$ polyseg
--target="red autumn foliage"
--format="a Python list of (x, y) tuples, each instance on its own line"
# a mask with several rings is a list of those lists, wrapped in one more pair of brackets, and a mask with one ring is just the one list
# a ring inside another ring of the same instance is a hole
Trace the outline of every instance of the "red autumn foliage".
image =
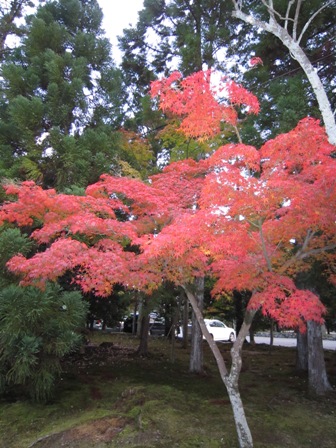
[(211, 84), (211, 76), (215, 75), (213, 71), (209, 70), (205, 71), (200, 71), (183, 79), (181, 74), (177, 72), (172, 73), (169, 77), (152, 82), (151, 87), (151, 97), (159, 97), (160, 101), (160, 108), (165, 112), (169, 112), (183, 118), (179, 129), (187, 136), (201, 139), (213, 136), (220, 132), (221, 123), (226, 122), (236, 127), (238, 116), (234, 106), (244, 106), (247, 113), (252, 113), (257, 114), (259, 111), (259, 104), (257, 98), (241, 86), (231, 80), (227, 81), (223, 79), (215, 86)]
[(263, 65), (263, 62), (261, 58), (259, 57), (255, 57), (251, 58), (249, 62), (252, 67), (254, 67), (258, 65)]
[[(40, 285), (47, 280), (54, 280), (69, 270), (75, 272), (74, 280), (86, 291), (93, 290), (101, 296), (109, 294), (115, 283), (122, 283), (128, 287), (151, 290), (166, 279), (180, 285), (188, 284), (195, 276), (211, 275), (215, 280), (214, 295), (227, 291), (248, 289), (254, 292), (249, 307), (259, 308), (282, 325), (303, 328), (305, 320), (312, 319), (321, 323), (324, 308), (312, 292), (297, 290), (291, 276), (310, 267), (313, 260), (320, 259), (333, 267), (335, 247), (336, 197), (334, 147), (329, 144), (323, 129), (315, 119), (305, 119), (292, 131), (266, 143), (259, 151), (249, 145), (225, 145), (207, 159), (199, 162), (188, 160), (171, 164), (147, 183), (132, 179), (103, 176), (99, 182), (87, 188), (85, 197), (59, 195), (54, 190), (44, 191), (29, 181), (19, 186), (7, 186), (7, 192), (18, 196), (17, 202), (5, 204), (0, 211), (1, 222), (7, 221), (22, 226), (36, 226), (31, 236), (49, 248), (27, 260), (21, 256), (14, 257), (9, 263), (10, 269), (21, 275), (24, 284), (35, 282)], [(153, 84), (152, 89), (163, 101), (163, 108), (190, 117), (190, 132), (196, 136), (200, 129), (196, 115), (202, 115), (209, 124), (219, 110), (223, 119), (223, 108), (216, 103), (209, 81), (210, 73), (203, 74), (180, 81), (180, 75), (174, 73), (171, 78)], [(231, 91), (231, 100), (237, 104), (248, 103), (253, 109), (253, 102), (243, 91), (235, 86)], [(129, 250), (132, 244), (138, 246), (140, 251)]]

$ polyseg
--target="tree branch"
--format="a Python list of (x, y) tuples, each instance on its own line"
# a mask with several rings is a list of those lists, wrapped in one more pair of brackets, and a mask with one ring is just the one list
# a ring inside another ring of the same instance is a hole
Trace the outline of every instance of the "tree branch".
[(315, 235), (315, 234), (312, 230), (308, 230), (306, 237), (300, 250), (295, 254), (279, 269), (278, 273), (283, 273), (292, 265), (298, 260), (302, 260), (311, 256), (320, 254), (329, 251), (336, 249), (336, 243), (330, 244), (323, 247), (307, 250), (308, 245), (309, 243)]
[(297, 43), (299, 44), (304, 34), (310, 25), (311, 23), (320, 12), (327, 7), (332, 4), (335, 3), (335, 0), (331, 0), (329, 1), (315, 12), (309, 19), (304, 26), (298, 39), (297, 38)]
[(266, 261), (269, 272), (272, 272), (273, 270), (270, 258), (269, 257), (267, 250), (262, 228), (262, 224), (260, 222), (259, 224), (259, 232), (262, 246), (262, 250)]
[(295, 0), (290, 0), (288, 3), (285, 19), (284, 29), (285, 27), (286, 31), (288, 28), (288, 24), (289, 20), (291, 20), (293, 19), (290, 19), (289, 14), (290, 14), (290, 10), (292, 6), (295, 2)]
[(295, 11), (294, 20), (292, 36), (294, 40), (295, 41), (296, 41), (297, 33), (298, 21), (301, 7), (302, 1), (303, 0), (297, 0), (297, 6)]

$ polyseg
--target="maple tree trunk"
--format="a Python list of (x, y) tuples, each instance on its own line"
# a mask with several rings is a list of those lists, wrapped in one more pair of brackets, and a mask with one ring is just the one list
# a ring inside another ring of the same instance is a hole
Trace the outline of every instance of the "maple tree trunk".
[(203, 317), (202, 312), (198, 307), (197, 299), (192, 291), (192, 288), (184, 286), (185, 291), (201, 330), (215, 358), (221, 378), (227, 390), (233, 412), (234, 419), (240, 448), (253, 448), (253, 441), (251, 432), (248, 425), (238, 386), (238, 382), (242, 364), (242, 348), (254, 316), (256, 312), (255, 310), (247, 310), (245, 314), (245, 318), (240, 330), (231, 350), (231, 356), (232, 360), (230, 372), (229, 374), (223, 357), (215, 341), (214, 341), (206, 327)]
[(307, 321), (308, 355), (308, 370), (309, 390), (314, 394), (319, 395), (323, 395), (332, 389), (327, 376), (325, 364), (323, 347), (321, 325), (313, 321)]
[(304, 371), (307, 372), (308, 370), (308, 346), (307, 333), (301, 333), (299, 330), (297, 333), (297, 346), (296, 365), (296, 369), (300, 371)]
[[(203, 373), (203, 336), (202, 331), (199, 324), (194, 312), (193, 311), (192, 318), (192, 326), (191, 343), (190, 360), (189, 371), (193, 373)], [(204, 296), (204, 277), (200, 277), (194, 279), (194, 294), (197, 304), (198, 309), (202, 312), (203, 308)]]
[(242, 365), (242, 348), (247, 335), (248, 335), (253, 319), (256, 313), (256, 310), (246, 310), (243, 324), (231, 349), (231, 356), (232, 362), (229, 377), (224, 382), (226, 386), (233, 411), (237, 434), (240, 448), (249, 448), (253, 447), (253, 439), (248, 425), (238, 387), (238, 383)]

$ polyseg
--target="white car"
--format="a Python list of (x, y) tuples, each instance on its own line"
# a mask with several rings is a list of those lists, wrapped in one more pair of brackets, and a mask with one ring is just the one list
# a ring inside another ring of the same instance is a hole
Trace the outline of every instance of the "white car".
[(227, 341), (234, 342), (236, 338), (236, 333), (234, 329), (227, 326), (222, 322), (216, 319), (204, 319), (204, 321), (209, 332), (215, 341)]
[[(234, 342), (236, 338), (236, 333), (234, 329), (226, 326), (224, 323), (216, 319), (203, 319), (209, 332), (215, 341), (227, 341)], [(183, 337), (183, 330), (182, 326), (178, 328), (177, 335), (178, 339)], [(191, 323), (188, 326), (188, 334), (190, 338), (192, 328)], [(205, 339), (204, 337), (203, 335), (203, 339)]]

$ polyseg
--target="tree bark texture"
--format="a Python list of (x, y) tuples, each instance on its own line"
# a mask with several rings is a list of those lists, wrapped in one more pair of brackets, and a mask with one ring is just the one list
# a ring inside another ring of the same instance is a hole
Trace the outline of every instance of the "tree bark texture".
[(140, 342), (138, 347), (137, 354), (141, 356), (148, 356), (148, 343), (149, 323), (149, 315), (144, 314), (141, 318)]
[[(203, 373), (203, 335), (199, 324), (194, 312), (193, 311), (192, 318), (192, 326), (191, 343), (190, 360), (189, 371), (193, 373)], [(194, 279), (194, 293), (197, 303), (198, 307), (202, 314), (203, 309), (204, 297), (204, 277), (200, 277)]]
[(323, 347), (321, 325), (320, 325), (314, 321), (308, 321), (307, 324), (308, 352), (308, 373), (309, 389), (312, 394), (319, 395), (323, 395), (332, 389), (327, 376), (325, 364)]
[(307, 372), (308, 370), (308, 346), (307, 333), (302, 333), (298, 331), (297, 334), (297, 342), (296, 363), (296, 369), (299, 371), (303, 371)]
[(188, 345), (189, 335), (189, 330), (188, 326), (189, 320), (189, 303), (187, 297), (184, 292), (184, 296), (183, 298), (184, 302), (183, 309), (183, 348), (187, 349)]

